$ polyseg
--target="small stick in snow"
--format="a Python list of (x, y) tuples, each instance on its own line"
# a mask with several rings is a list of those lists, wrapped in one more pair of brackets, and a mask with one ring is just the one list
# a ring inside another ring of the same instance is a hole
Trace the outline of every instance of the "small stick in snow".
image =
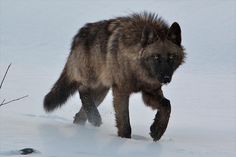
[(11, 64), (10, 62), (9, 66), (8, 66), (3, 78), (0, 85), (0, 90), (3, 84), (9, 69), (11, 65)]
[[(9, 101), (5, 102), (6, 99), (5, 99), (1, 102), (0, 107), (4, 105), (8, 104), (12, 102), (20, 100), (24, 98), (28, 97), (28, 95), (24, 95), (26, 96), (23, 96), (19, 98), (13, 99)], [(11, 63), (10, 63), (7, 68), (2, 80), (0, 85), (0, 89), (1, 89), (3, 84), (8, 72), (10, 67), (11, 67)]]
[(5, 98), (3, 101), (0, 105), (0, 107), (4, 105), (8, 104), (12, 102), (20, 100), (29, 96), (30, 95), (25, 95), (25, 96), (15, 99), (5, 102)]
[(4, 99), (1, 104), (3, 104), (5, 101), (5, 99)]

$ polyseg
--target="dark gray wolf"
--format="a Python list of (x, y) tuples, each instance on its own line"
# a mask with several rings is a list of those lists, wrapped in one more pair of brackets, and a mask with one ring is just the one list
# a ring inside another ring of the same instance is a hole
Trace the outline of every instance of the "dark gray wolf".
[(159, 140), (165, 131), (168, 123), (171, 111), (170, 101), (162, 95), (162, 85), (170, 82), (174, 72), (184, 61), (185, 56), (184, 49), (181, 44), (181, 29), (178, 23), (175, 22), (169, 27), (167, 23), (155, 14), (144, 12), (139, 14), (135, 13), (125, 17), (120, 17), (113, 19), (93, 23), (89, 23), (80, 29), (73, 39), (70, 54), (61, 75), (50, 91), (45, 97), (44, 102), (44, 109), (49, 112), (64, 104), (68, 98), (78, 91), (80, 95), (82, 106), (80, 110), (75, 116), (74, 123), (79, 124), (84, 124), (87, 120), (95, 126), (100, 126), (102, 122), (101, 117), (97, 108), (104, 98), (111, 87), (114, 99), (114, 105), (116, 121), (116, 125), (118, 129), (118, 136), (127, 138), (131, 138), (131, 129), (129, 117), (129, 98), (132, 93), (137, 92), (142, 92), (143, 101), (146, 105), (151, 107), (157, 111), (153, 123), (150, 128), (151, 132), (150, 134), (154, 141)]

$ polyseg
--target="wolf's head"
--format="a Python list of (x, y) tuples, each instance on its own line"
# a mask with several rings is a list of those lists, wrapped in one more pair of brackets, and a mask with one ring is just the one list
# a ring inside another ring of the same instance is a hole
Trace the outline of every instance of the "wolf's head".
[(112, 37), (116, 37), (117, 41), (121, 41), (119, 43), (113, 44), (113, 48), (115, 44), (115, 46), (119, 47), (121, 54), (124, 55), (125, 60), (128, 60), (131, 67), (133, 71), (138, 73), (139, 77), (146, 77), (157, 80), (162, 84), (169, 83), (171, 80), (174, 72), (184, 61), (185, 56), (184, 49), (181, 44), (181, 29), (178, 23), (175, 22), (169, 27), (166, 22), (155, 14), (145, 12), (141, 14), (134, 14), (126, 18), (121, 18), (121, 23), (116, 25), (116, 34)]
[(152, 29), (144, 28), (143, 31), (141, 40), (142, 48), (139, 53), (141, 62), (140, 62), (144, 68), (150, 76), (150, 77), (158, 79), (160, 83), (165, 84), (170, 82), (172, 78), (172, 76), (174, 72), (184, 60), (184, 55), (183, 48), (181, 45), (181, 29), (178, 23), (174, 22), (171, 26), (166, 33), (163, 33), (159, 35), (153, 35), (155, 34)]

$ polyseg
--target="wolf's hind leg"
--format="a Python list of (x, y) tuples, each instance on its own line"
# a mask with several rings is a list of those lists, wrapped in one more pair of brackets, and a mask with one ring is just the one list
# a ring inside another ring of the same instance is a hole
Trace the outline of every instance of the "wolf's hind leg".
[(92, 125), (96, 126), (100, 126), (102, 122), (101, 119), (101, 117), (97, 108), (95, 105), (94, 101), (91, 94), (91, 90), (87, 88), (83, 88), (82, 90), (79, 90), (80, 97), (82, 104), (83, 109), (87, 116), (88, 120)]
[[(101, 87), (94, 89), (90, 90), (90, 95), (96, 107), (98, 107), (104, 99), (107, 94), (109, 90), (109, 88), (105, 87), (101, 86), (103, 87)], [(75, 115), (74, 119), (74, 123), (76, 124), (83, 125), (86, 123), (87, 119), (88, 119), (87, 114), (84, 109), (82, 104), (82, 106), (79, 112)]]
[(84, 110), (83, 107), (81, 107), (78, 113), (75, 114), (73, 123), (76, 124), (81, 125), (85, 125), (85, 124), (87, 120), (87, 115)]

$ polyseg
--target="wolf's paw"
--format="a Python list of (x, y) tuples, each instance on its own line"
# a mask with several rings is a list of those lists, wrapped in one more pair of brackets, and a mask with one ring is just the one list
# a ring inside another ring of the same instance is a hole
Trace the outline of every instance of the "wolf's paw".
[(84, 115), (77, 113), (74, 118), (74, 119), (73, 123), (76, 124), (81, 125), (85, 125), (85, 124), (87, 120), (87, 116), (85, 115)]
[(150, 136), (154, 139), (152, 140), (157, 141), (161, 138), (165, 131), (167, 127), (169, 119), (169, 114), (171, 113), (166, 111), (164, 115), (162, 114), (158, 111), (156, 114), (154, 121), (150, 128)]
[(102, 120), (100, 115), (99, 112), (95, 112), (91, 113), (88, 113), (90, 114), (86, 116), (88, 116), (88, 121), (94, 126), (98, 127), (102, 124)]
[(166, 126), (159, 124), (159, 125), (154, 122), (151, 126), (150, 129), (151, 133), (150, 131), (150, 136), (152, 137), (154, 141), (156, 141), (160, 140), (160, 139), (164, 133), (166, 129)]
[(131, 127), (127, 127), (125, 129), (119, 130), (118, 131), (118, 136), (124, 138), (131, 138)]

